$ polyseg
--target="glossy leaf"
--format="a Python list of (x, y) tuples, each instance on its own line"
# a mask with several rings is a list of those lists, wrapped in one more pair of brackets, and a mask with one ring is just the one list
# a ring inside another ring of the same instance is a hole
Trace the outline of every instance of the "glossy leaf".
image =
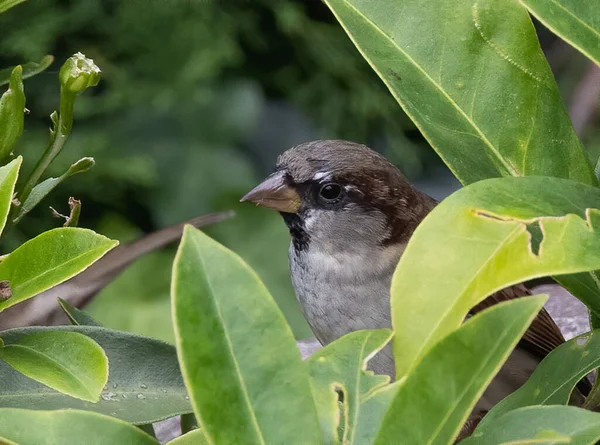
[(15, 185), (17, 180), (23, 157), (19, 156), (8, 164), (0, 167), (0, 234), (2, 233), (8, 217), (11, 207)]
[(291, 331), (278, 307), (255, 273), (235, 254), (193, 227), (187, 225), (173, 266), (172, 289), (173, 316), (179, 361), (198, 421), (211, 443), (222, 444), (319, 443), (320, 437), (317, 416), (311, 392), (306, 364), (302, 361)]
[(573, 129), (551, 71), (539, 45), (536, 33), (526, 10), (515, 0), (472, 0), (436, 1), (410, 0), (383, 2), (379, 0), (325, 0), (354, 43), (428, 141), (461, 182), (467, 184), (490, 177), (536, 175), (556, 176), (593, 184), (597, 182), (586, 154)]
[(35, 186), (21, 207), (14, 221), (18, 222), (29, 212), (56, 187), (67, 178), (76, 174), (85, 172), (92, 168), (95, 164), (94, 158), (87, 157), (79, 160), (70, 166), (67, 171), (58, 177), (52, 177), (45, 180)]
[(548, 297), (542, 295), (518, 299), (496, 305), (476, 315), (435, 345), (408, 376), (397, 392), (385, 416), (374, 444), (382, 445), (393, 443), (399, 436), (406, 444), (451, 444), (482, 394), (508, 357)]
[(108, 362), (105, 353), (97, 343), (87, 336), (73, 332), (49, 331), (34, 333), (24, 336), (17, 342), (0, 347), (0, 358), (23, 374), (50, 387), (73, 397), (92, 402), (98, 401), (102, 390), (107, 381), (108, 375)]
[(117, 444), (138, 445), (159, 445), (158, 441), (139, 429), (121, 420), (98, 414), (84, 411), (72, 410), (40, 411), (0, 408), (0, 441), (10, 441), (9, 444), (26, 445), (113, 445)]
[(17, 66), (12, 70), (9, 81), (9, 88), (0, 98), (0, 161), (4, 161), (10, 154), (13, 147), (22, 134), (24, 126), (25, 100), (24, 89), (22, 79), (22, 66)]
[(74, 276), (85, 269), (118, 244), (118, 241), (111, 240), (90, 230), (78, 228), (59, 228), (45, 232), (22, 245), (6, 257), (0, 264), (0, 280), (9, 280), (12, 292), (12, 297), (5, 301), (0, 302), (0, 311), (38, 294)]
[(469, 438), (459, 443), (463, 445), (488, 445), (523, 444), (550, 445), (563, 443), (573, 445), (595, 445), (600, 438), (600, 414), (574, 407), (566, 406), (538, 406), (523, 408), (507, 413), (488, 425), (484, 430), (478, 431)]
[(205, 433), (201, 430), (198, 429), (187, 433), (167, 443), (167, 445), (210, 445), (204, 434)]
[(101, 326), (100, 324), (85, 312), (71, 305), (68, 301), (58, 298), (59, 305), (69, 319), (72, 325), (97, 326)]
[[(46, 55), (38, 62), (29, 62), (22, 65), (22, 80), (26, 79), (42, 72), (48, 68), (54, 61), (54, 57), (50, 55)], [(9, 67), (11, 68), (1, 69), (0, 72), (0, 86), (9, 83), (10, 75), (12, 71), (15, 67)]]
[(163, 342), (125, 332), (90, 326), (63, 326), (49, 328), (37, 327), (13, 329), (0, 333), (0, 338), (7, 344), (17, 343), (23, 337), (32, 333), (49, 332), (75, 332), (88, 336), (99, 344), (107, 354), (109, 365), (109, 379), (97, 403), (91, 403), (70, 397), (49, 388), (24, 376), (0, 360), (0, 408), (22, 408), (48, 410), (68, 408), (91, 411), (119, 418), (127, 422), (138, 424), (146, 424), (192, 411), (179, 369), (175, 348)]
[(575, 386), (579, 380), (600, 366), (600, 331), (595, 331), (574, 338), (552, 351), (541, 363), (523, 386), (500, 402), (489, 411), (479, 425), (478, 429), (491, 422), (510, 411), (532, 405), (566, 405)]
[[(387, 329), (365, 330), (353, 332), (320, 349), (307, 360), (311, 377), (311, 382), (323, 437), (323, 444), (331, 444), (340, 443), (349, 444), (353, 443), (362, 444), (363, 442), (355, 441), (355, 429), (362, 416), (366, 415), (363, 402), (372, 392), (389, 382), (389, 376), (375, 375), (366, 369), (368, 360), (388, 343), (391, 337), (391, 331)], [(337, 389), (343, 392), (343, 404), (344, 414), (343, 435), (341, 442), (338, 437), (338, 425), (340, 418)]]
[(597, 3), (593, 1), (571, 0), (520, 0), (536, 18), (555, 33), (568, 42), (600, 66), (600, 15)]
[[(469, 309), (494, 292), (535, 277), (582, 272), (600, 268), (600, 210), (600, 189), (579, 183), (556, 178), (537, 177), (487, 179), (459, 190), (436, 207), (415, 231), (393, 276), (391, 289), (392, 320), (395, 332), (394, 343), (397, 377), (405, 376), (433, 345), (461, 325)], [(600, 313), (600, 291), (597, 286), (589, 295), (576, 295), (596, 313)], [(543, 237), (538, 252), (534, 252), (527, 225), (538, 223)]]

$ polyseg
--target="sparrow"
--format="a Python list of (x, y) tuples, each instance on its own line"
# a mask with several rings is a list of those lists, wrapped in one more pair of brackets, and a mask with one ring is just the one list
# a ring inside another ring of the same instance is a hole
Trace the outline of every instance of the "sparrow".
[[(413, 187), (399, 169), (378, 153), (364, 145), (342, 140), (319, 140), (295, 146), (279, 156), (274, 173), (244, 196), (241, 201), (247, 201), (278, 211), (289, 229), (291, 237), (289, 256), (292, 283), (303, 314), (318, 341), (324, 346), (350, 332), (363, 329), (391, 328), (390, 289), (392, 275), (411, 236), (419, 224), (437, 204), (435, 200)], [(467, 424), (470, 431), (490, 408), (523, 384), (546, 355), (565, 341), (560, 330), (548, 313), (542, 309), (504, 365), (480, 399)], [(516, 285), (490, 296), (471, 310), (468, 317), (498, 302), (531, 295), (524, 285)], [(369, 362), (369, 368), (377, 374), (386, 374), (394, 379), (394, 363), (392, 351), (389, 344)]]

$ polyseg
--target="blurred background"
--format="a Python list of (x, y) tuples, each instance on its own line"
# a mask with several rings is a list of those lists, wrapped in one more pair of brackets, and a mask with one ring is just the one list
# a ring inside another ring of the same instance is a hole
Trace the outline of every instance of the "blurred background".
[[(58, 70), (66, 58), (79, 51), (93, 59), (103, 72), (103, 80), (76, 101), (74, 130), (66, 146), (47, 173), (56, 177), (81, 156), (93, 156), (98, 164), (89, 172), (67, 180), (1, 242), (4, 253), (44, 230), (62, 224), (51, 216), (49, 205), (68, 214), (67, 200), (71, 196), (84, 201), (80, 225), (123, 241), (210, 211), (234, 209), (238, 215), (205, 231), (239, 254), (256, 270), (278, 302), (299, 339), (311, 335), (297, 307), (290, 282), (287, 263), (288, 233), (278, 214), (238, 202), (239, 198), (272, 170), (278, 154), (298, 143), (321, 138), (342, 138), (364, 143), (387, 155), (421, 189), (440, 199), (460, 187), (347, 37), (327, 8), (320, 1), (230, 0), (226, 1), (194, 0), (146, 1), (136, 0), (30, 0), (0, 15), (0, 68), (40, 59), (48, 53), (57, 58), (49, 70), (25, 81), (28, 110), (24, 135), (17, 150), (32, 161), (43, 151), (48, 137), (49, 115), (59, 104)], [(169, 296), (170, 271), (176, 245), (141, 258), (92, 301), (87, 310), (104, 325), (172, 341)], [(600, 151), (599, 121), (594, 114), (600, 93), (600, 73), (591, 63), (539, 25), (540, 40), (552, 67), (575, 126), (584, 141), (594, 165)], [(24, 172), (33, 167), (25, 163)]]

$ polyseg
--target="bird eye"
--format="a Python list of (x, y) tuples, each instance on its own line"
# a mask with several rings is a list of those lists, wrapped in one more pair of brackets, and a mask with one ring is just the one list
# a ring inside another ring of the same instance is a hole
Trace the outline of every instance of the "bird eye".
[(319, 194), (322, 199), (329, 202), (337, 200), (341, 196), (342, 192), (341, 186), (335, 183), (327, 183), (322, 186), (319, 191)]

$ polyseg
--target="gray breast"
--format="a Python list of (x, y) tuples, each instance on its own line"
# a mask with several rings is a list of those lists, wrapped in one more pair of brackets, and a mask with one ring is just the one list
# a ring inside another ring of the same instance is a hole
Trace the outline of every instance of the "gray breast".
[[(302, 310), (316, 338), (325, 345), (350, 332), (363, 329), (391, 328), (389, 291), (392, 275), (403, 250), (403, 246), (383, 248), (377, 251), (360, 249), (333, 256), (329, 254), (326, 249), (315, 249), (313, 245), (307, 250), (296, 251), (292, 245), (289, 252), (290, 265), (293, 285)], [(370, 368), (379, 373), (393, 374), (393, 365), (391, 347), (373, 359)]]

